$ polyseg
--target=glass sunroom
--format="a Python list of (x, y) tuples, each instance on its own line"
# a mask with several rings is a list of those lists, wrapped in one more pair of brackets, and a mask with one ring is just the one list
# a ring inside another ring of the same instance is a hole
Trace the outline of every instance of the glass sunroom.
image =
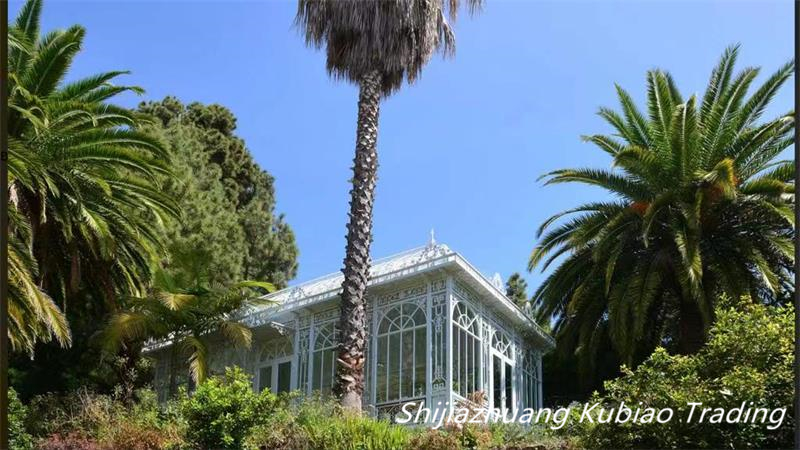
[[(554, 347), (553, 340), (532, 319), (505, 296), (502, 280), (496, 275), (491, 279), (484, 276), (459, 254), (432, 241), (429, 245), (373, 262), (367, 295), (368, 335), (364, 401), (367, 409), (381, 416), (394, 416), (405, 403), (414, 402), (433, 409), (449, 408), (466, 401), (481, 401), (485, 407), (503, 410), (541, 407), (541, 357)], [(253, 374), (255, 389), (270, 389), (276, 392), (296, 390), (306, 393), (330, 393), (335, 375), (339, 290), (343, 275), (333, 274), (267, 295), (273, 302), (268, 306), (242, 312), (240, 320), (254, 330), (254, 341), (250, 350), (239, 350), (227, 347), (213, 337), (209, 337), (212, 372), (222, 372), (226, 366), (237, 365)], [(164, 397), (175, 379), (169, 373), (182, 370), (171, 357), (167, 344), (150, 349), (156, 360), (156, 387)]]

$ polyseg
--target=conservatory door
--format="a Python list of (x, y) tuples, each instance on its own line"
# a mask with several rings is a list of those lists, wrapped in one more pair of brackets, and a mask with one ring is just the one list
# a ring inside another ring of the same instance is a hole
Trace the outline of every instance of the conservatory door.
[(513, 367), (510, 361), (503, 355), (493, 349), (491, 353), (492, 366), (491, 377), (492, 395), (491, 404), (493, 409), (498, 409), (502, 411), (509, 411), (513, 409)]
[(291, 390), (292, 370), (292, 357), (288, 356), (269, 361), (266, 365), (261, 366), (258, 373), (258, 385), (259, 391), (269, 388), (271, 392), (276, 393), (287, 392)]

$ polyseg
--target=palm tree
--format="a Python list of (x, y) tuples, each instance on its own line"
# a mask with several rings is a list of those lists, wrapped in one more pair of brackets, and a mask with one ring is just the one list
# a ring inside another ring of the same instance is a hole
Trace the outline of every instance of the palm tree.
[[(545, 175), (546, 184), (574, 182), (600, 186), (614, 196), (611, 200), (581, 205), (550, 217), (539, 229), (540, 239), (531, 256), (528, 268), (557, 266), (532, 296), (541, 318), (553, 318), (560, 348), (581, 354), (584, 370), (591, 370), (598, 349), (609, 339), (623, 363), (634, 364), (659, 344), (686, 354), (696, 351), (704, 341), (704, 332), (713, 320), (714, 299), (721, 294), (774, 303), (793, 293), (794, 161), (776, 160), (794, 141), (793, 111), (765, 122), (758, 121), (771, 99), (792, 73), (795, 65), (789, 62), (774, 73), (748, 98), (747, 91), (760, 69), (750, 67), (734, 75), (738, 45), (727, 49), (715, 69), (702, 99), (682, 97), (669, 74), (658, 69), (647, 73), (647, 116), (639, 111), (628, 93), (617, 85), (622, 112), (601, 108), (598, 114), (614, 128), (615, 135), (591, 135), (584, 138), (612, 156), (613, 170), (579, 169), (558, 170)], [(573, 216), (557, 225), (558, 219)]]
[(249, 348), (252, 342), (252, 331), (236, 319), (236, 312), (267, 303), (260, 294), (274, 290), (273, 285), (265, 282), (245, 281), (228, 286), (208, 283), (208, 254), (192, 250), (180, 252), (174, 249), (172, 262), (176, 266), (169, 269), (157, 268), (154, 272), (153, 286), (145, 297), (128, 297), (126, 307), (112, 315), (101, 334), (101, 341), (107, 354), (116, 355), (121, 350), (126, 350), (129, 357), (135, 359), (146, 341), (168, 341), (171, 345), (170, 394), (174, 394), (176, 387), (175, 379), (178, 366), (177, 357), (184, 357), (192, 380), (196, 383), (202, 382), (208, 375), (208, 349), (206, 339), (212, 335), (219, 335), (234, 347)]
[[(362, 401), (366, 335), (366, 323), (364, 297), (369, 275), (372, 234), (372, 214), (378, 163), (377, 149), (378, 119), (381, 98), (399, 89), (405, 80), (413, 83), (436, 50), (448, 55), (454, 51), (455, 40), (448, 19), (455, 20), (460, 0), (363, 1), (345, 0), (299, 0), (296, 20), (305, 33), (306, 44), (317, 48), (326, 46), (328, 71), (334, 78), (343, 79), (359, 85), (358, 116), (346, 250), (344, 261), (341, 301), (340, 335), (335, 392), (347, 409), (360, 410)], [(481, 0), (467, 0), (472, 12), (481, 5)]]
[[(15, 37), (9, 53), (9, 169), (11, 256), (17, 266), (11, 277), (11, 305), (10, 309), (12, 341), (30, 349), (33, 341), (54, 336), (66, 345), (70, 336), (63, 316), (50, 297), (58, 297), (66, 307), (66, 299), (81, 290), (112, 305), (118, 295), (134, 295), (141, 292), (150, 275), (150, 261), (164, 253), (160, 223), (179, 214), (176, 202), (159, 191), (156, 175), (167, 173), (167, 155), (161, 142), (137, 130), (145, 121), (144, 117), (105, 102), (123, 92), (143, 92), (139, 87), (112, 85), (112, 80), (126, 72), (107, 72), (69, 83), (63, 81), (73, 59), (81, 47), (84, 31), (79, 25), (39, 36), (39, 23), (42, 4), (41, 0), (29, 0), (22, 8), (9, 34)], [(15, 310), (32, 313), (15, 316)]]

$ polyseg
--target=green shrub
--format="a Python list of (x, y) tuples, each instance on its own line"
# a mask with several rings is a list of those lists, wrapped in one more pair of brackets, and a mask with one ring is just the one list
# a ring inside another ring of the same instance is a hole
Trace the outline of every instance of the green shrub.
[(10, 448), (17, 450), (30, 450), (33, 446), (33, 440), (31, 435), (26, 431), (25, 424), (27, 417), (27, 409), (19, 399), (15, 390), (9, 387), (8, 394), (8, 424), (9, 442)]
[(410, 433), (406, 427), (394, 425), (387, 421), (345, 412), (334, 401), (321, 401), (307, 398), (299, 407), (295, 421), (305, 430), (309, 440), (310, 448), (317, 450), (396, 450), (406, 449)]
[(55, 433), (39, 441), (36, 447), (37, 450), (112, 450), (108, 447), (100, 444), (95, 440), (87, 437), (76, 432), (63, 435), (59, 433)]
[[(748, 448), (791, 447), (794, 423), (793, 398), (793, 368), (794, 320), (792, 307), (770, 307), (749, 303), (733, 304), (723, 299), (716, 313), (716, 322), (710, 329), (708, 342), (696, 355), (675, 357), (660, 349), (634, 371), (625, 368), (623, 377), (605, 383), (607, 394), (603, 398), (596, 394), (592, 400), (608, 408), (617, 406), (622, 402), (632, 409), (641, 402), (643, 407), (672, 408), (675, 416), (668, 423), (622, 423), (584, 424), (581, 433), (582, 443), (588, 447), (611, 448)], [(688, 422), (689, 402), (702, 402), (703, 407), (723, 408), (727, 411), (751, 400), (755, 407), (774, 408), (787, 408), (786, 416), (779, 428), (770, 431), (763, 423), (709, 423), (708, 418), (701, 424), (697, 419), (698, 411)]]
[(238, 367), (228, 368), (223, 376), (211, 377), (199, 385), (194, 393), (181, 402), (180, 410), (186, 422), (186, 437), (196, 447), (202, 449), (239, 449), (243, 448), (245, 438), (255, 426), (262, 424), (272, 413), (277, 401), (276, 396), (267, 390), (257, 393), (253, 391), (250, 376)]
[(418, 429), (409, 441), (408, 448), (422, 450), (552, 450), (568, 450), (578, 448), (573, 440), (558, 436), (541, 426), (536, 424), (528, 426), (517, 423), (491, 423), (487, 425), (468, 424), (462, 427), (450, 426), (440, 429)]
[(489, 430), (491, 434), (491, 449), (530, 449), (543, 450), (558, 449), (563, 450), (577, 448), (577, 444), (572, 436), (561, 432), (558, 430), (551, 430), (548, 425), (534, 423), (530, 425), (524, 425), (517, 423), (512, 423), (506, 424), (501, 422), (489, 424)]
[(409, 448), (420, 450), (458, 450), (462, 448), (460, 438), (454, 434), (442, 429), (426, 429), (419, 432), (412, 437), (409, 442)]
[(291, 411), (286, 408), (279, 408), (274, 411), (263, 424), (255, 426), (250, 432), (248, 436), (245, 440), (244, 448), (255, 450), (307, 450), (311, 448), (308, 434), (304, 428), (295, 422), (295, 416)]
[(184, 427), (182, 421), (176, 415), (168, 413), (171, 406), (163, 410), (158, 405), (155, 393), (150, 390), (139, 390), (135, 392), (133, 402), (126, 403), (112, 396), (94, 394), (84, 389), (67, 395), (47, 395), (36, 397), (31, 401), (29, 408), (28, 428), (39, 438), (37, 449), (85, 449), (146, 450), (161, 450), (181, 448), (184, 444), (182, 435)]
[(407, 448), (409, 433), (407, 429), (401, 426), (394, 425), (385, 420), (379, 420), (354, 414), (344, 414), (339, 417), (332, 417), (325, 421), (319, 422), (312, 427), (306, 427), (313, 449), (338, 450), (401, 450)]
[(407, 448), (411, 432), (408, 428), (392, 424), (385, 420), (380, 420), (357, 414), (345, 413), (335, 401), (311, 397), (295, 401), (291, 398), (284, 399), (265, 422), (253, 428), (245, 441), (245, 447), (252, 450), (263, 449), (298, 450), (396, 450)]

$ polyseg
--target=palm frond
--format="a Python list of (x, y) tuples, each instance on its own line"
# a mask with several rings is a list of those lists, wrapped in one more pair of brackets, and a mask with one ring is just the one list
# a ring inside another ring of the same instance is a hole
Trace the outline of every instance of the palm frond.
[(603, 188), (623, 198), (633, 201), (651, 198), (652, 194), (646, 185), (639, 182), (623, 176), (617, 175), (608, 171), (591, 169), (564, 169), (551, 172), (541, 178), (546, 178), (545, 185), (556, 184), (570, 182), (576, 182), (598, 186)]

